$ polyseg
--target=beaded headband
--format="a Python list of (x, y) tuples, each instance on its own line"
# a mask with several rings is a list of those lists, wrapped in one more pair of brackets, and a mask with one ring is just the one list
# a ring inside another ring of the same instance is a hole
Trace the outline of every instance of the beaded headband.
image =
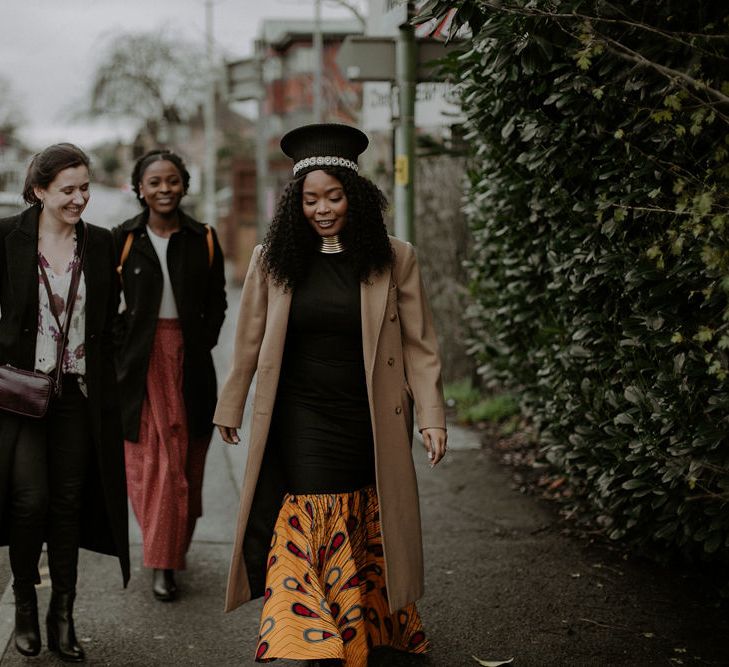
[(358, 173), (358, 165), (351, 160), (345, 158), (334, 156), (317, 156), (306, 158), (295, 163), (293, 169), (294, 175), (297, 175), (299, 171), (308, 167), (315, 166), (339, 166), (349, 168)]

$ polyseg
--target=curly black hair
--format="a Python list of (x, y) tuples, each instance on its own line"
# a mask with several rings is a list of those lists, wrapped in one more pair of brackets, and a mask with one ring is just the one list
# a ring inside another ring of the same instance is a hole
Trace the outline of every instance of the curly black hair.
[(141, 206), (147, 209), (148, 205), (141, 195), (139, 187), (145, 171), (154, 161), (170, 161), (178, 170), (182, 179), (183, 189), (183, 195), (187, 194), (190, 181), (190, 175), (181, 157), (167, 149), (154, 149), (141, 156), (136, 162), (133, 168), (131, 177), (132, 187)]
[[(374, 183), (350, 169), (342, 167), (327, 167), (322, 170), (341, 182), (347, 198), (347, 223), (339, 236), (351, 255), (353, 265), (361, 282), (367, 283), (371, 275), (379, 273), (392, 265), (394, 258), (383, 216), (387, 203), (385, 196)], [(275, 283), (291, 290), (306, 275), (311, 257), (317, 251), (320, 237), (311, 227), (303, 213), (302, 192), (305, 175), (301, 175), (289, 182), (278, 202), (273, 219), (263, 242), (262, 261), (263, 270), (270, 275)]]

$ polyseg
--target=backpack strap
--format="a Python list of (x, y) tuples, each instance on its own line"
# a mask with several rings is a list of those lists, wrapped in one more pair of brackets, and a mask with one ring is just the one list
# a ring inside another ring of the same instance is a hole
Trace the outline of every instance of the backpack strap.
[(206, 237), (208, 249), (208, 260), (209, 268), (212, 267), (213, 260), (214, 254), (214, 247), (212, 229), (208, 224), (205, 224), (206, 230)]
[[(123, 266), (130, 252), (134, 237), (133, 231), (129, 231), (126, 237), (122, 251), (119, 264), (116, 269), (118, 274), (122, 275)], [(214, 256), (214, 245), (212, 229), (209, 225), (205, 224), (206, 232), (206, 238), (208, 250), (208, 261), (209, 269), (212, 265)]]
[(124, 245), (122, 251), (119, 264), (116, 269), (120, 277), (121, 277), (124, 264), (130, 252), (134, 237), (133, 231), (129, 231), (126, 237)]

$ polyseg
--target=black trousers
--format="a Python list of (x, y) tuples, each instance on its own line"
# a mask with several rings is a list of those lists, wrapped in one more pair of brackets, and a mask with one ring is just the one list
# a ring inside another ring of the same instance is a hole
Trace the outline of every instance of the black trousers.
[(82, 496), (85, 478), (89, 470), (92, 449), (87, 402), (79, 387), (76, 376), (64, 376), (61, 396), (54, 398), (45, 417), (41, 419), (25, 419), (16, 444), (11, 479), (11, 497), (9, 523), (9, 556), (15, 587), (26, 588), (40, 582), (38, 568), (43, 542), (47, 542), (48, 563), (53, 591), (70, 594), (76, 589)]

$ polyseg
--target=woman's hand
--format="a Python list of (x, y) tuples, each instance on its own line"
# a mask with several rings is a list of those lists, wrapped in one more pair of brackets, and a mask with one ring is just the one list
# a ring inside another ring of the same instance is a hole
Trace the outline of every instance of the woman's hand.
[(446, 453), (447, 447), (447, 430), (439, 428), (426, 428), (421, 431), (424, 444), (432, 467), (439, 463)]
[(227, 444), (235, 445), (240, 442), (237, 429), (233, 427), (229, 427), (218, 425), (216, 425), (222, 438)]

